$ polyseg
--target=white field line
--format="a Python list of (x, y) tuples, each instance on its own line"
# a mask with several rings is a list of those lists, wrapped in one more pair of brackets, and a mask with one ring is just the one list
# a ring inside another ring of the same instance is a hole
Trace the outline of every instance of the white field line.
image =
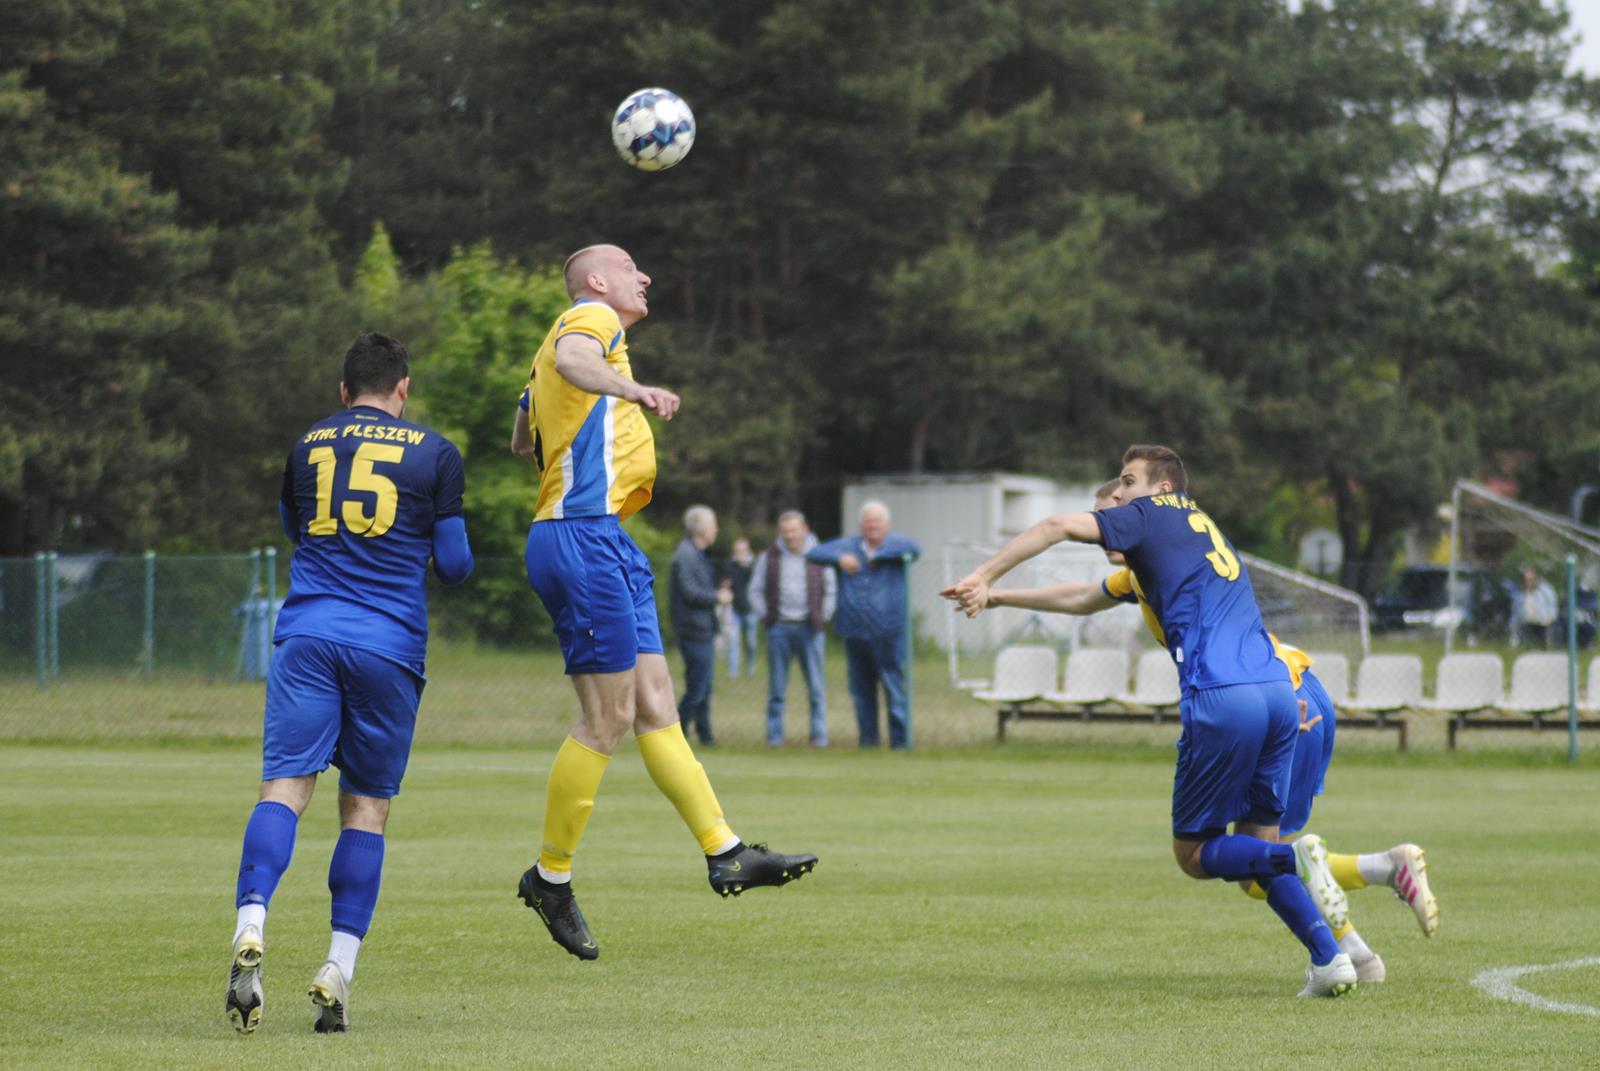
[(1522, 975), (1554, 970), (1565, 970), (1600, 966), (1600, 955), (1551, 964), (1496, 968), (1481, 972), (1473, 978), (1473, 984), (1491, 998), (1525, 1005), (1539, 1010), (1595, 1017), (1600, 1017), (1600, 1008), (1584, 1004), (1556, 1001), (1528, 991), (1517, 984)]

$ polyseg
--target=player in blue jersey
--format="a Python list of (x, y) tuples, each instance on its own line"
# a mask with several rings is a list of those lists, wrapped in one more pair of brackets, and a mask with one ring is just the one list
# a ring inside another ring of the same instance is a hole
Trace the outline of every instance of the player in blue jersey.
[(1247, 571), (1214, 522), (1187, 496), (1187, 475), (1177, 454), (1164, 446), (1133, 446), (1125, 453), (1112, 508), (1096, 512), (1058, 515), (1031, 527), (948, 591), (971, 617), (992, 604), (990, 586), (1012, 568), (1063, 540), (1097, 543), (1122, 554), (1178, 668), (1182, 691), (1180, 736), (1172, 806), (1173, 851), (1179, 867), (1193, 878), (1259, 882), (1266, 890), (1269, 904), (1312, 954), (1303, 996), (1339, 996), (1354, 989), (1358, 977), (1349, 955), (1342, 951), (1301, 879), (1295, 848), (1278, 840), (1301, 716), (1286, 665), (1277, 658), (1255, 602)]
[(406, 768), (424, 676), (428, 624), (423, 582), (430, 557), (441, 580), (457, 582), (471, 574), (473, 560), (462, 511), (464, 473), (458, 448), (435, 431), (401, 419), (410, 390), (407, 351), (396, 339), (364, 332), (345, 353), (340, 395), (346, 409), (311, 427), (294, 446), (285, 466), (279, 512), (285, 533), (295, 543), (288, 594), (277, 620), (264, 712), (262, 792), (245, 830), (236, 891), (237, 918), (226, 1010), (239, 1032), (253, 1032), (262, 1012), (263, 935), (268, 905), (292, 855), (299, 818), (310, 801), (318, 774), (332, 765), (340, 767), (340, 833), (329, 867), (332, 932), (328, 957), (310, 983), (317, 1032), (342, 1032), (347, 1026), (350, 979), (374, 910), (380, 885), (386, 819)]
[[(1301, 709), (1300, 733), (1296, 740), (1279, 840), (1295, 845), (1301, 875), (1341, 948), (1350, 955), (1360, 982), (1384, 982), (1387, 970), (1382, 959), (1366, 945), (1350, 920), (1346, 892), (1374, 882), (1388, 885), (1412, 911), (1426, 937), (1437, 932), (1439, 909), (1428, 880), (1425, 853), (1416, 844), (1404, 843), (1382, 852), (1346, 856), (1330, 852), (1320, 836), (1302, 833), (1309, 821), (1315, 797), (1322, 794), (1335, 743), (1337, 716), (1334, 704), (1314, 672), (1312, 656), (1271, 636), (1276, 656), (1286, 666)], [(1105, 557), (1119, 569), (1099, 582), (1069, 581), (1033, 589), (990, 590), (987, 605), (1088, 616), (1123, 603), (1138, 605), (1158, 645), (1168, 645), (1159, 621), (1140, 595), (1139, 585), (1120, 552), (1107, 550)], [(1095, 490), (1095, 510), (1114, 507), (1121, 482), (1113, 479)], [(1266, 889), (1251, 880), (1240, 887), (1255, 898), (1266, 899)]]

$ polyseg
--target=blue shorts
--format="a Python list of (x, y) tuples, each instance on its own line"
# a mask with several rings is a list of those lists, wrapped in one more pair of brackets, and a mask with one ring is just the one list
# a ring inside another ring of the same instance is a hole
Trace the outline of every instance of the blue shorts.
[(1320, 681), (1307, 669), (1296, 695), (1307, 704), (1306, 720), (1310, 721), (1321, 715), (1322, 720), (1297, 736), (1287, 801), (1280, 825), (1280, 834), (1290, 834), (1304, 829), (1309, 820), (1313, 798), (1323, 792), (1325, 776), (1333, 754), (1336, 729), (1335, 707)]
[(648, 559), (613, 515), (538, 521), (529, 526), (525, 557), (528, 578), (553, 621), (568, 675), (621, 672), (633, 669), (640, 653), (664, 653), (654, 591), (654, 576)]
[(387, 799), (397, 794), (408, 762), (418, 708), (425, 681), (420, 673), (385, 655), (315, 637), (293, 635), (276, 646), (268, 678), (263, 737), (263, 780), (312, 775), (335, 765), (341, 769), (340, 788), (352, 794)]
[(1180, 705), (1181, 730), (1174, 781), (1172, 809), (1173, 837), (1183, 840), (1208, 840), (1225, 832), (1230, 822), (1247, 821), (1263, 825), (1276, 825), (1284, 810), (1299, 721), (1298, 702), (1287, 679), (1280, 682), (1233, 685), (1195, 690), (1184, 697)]

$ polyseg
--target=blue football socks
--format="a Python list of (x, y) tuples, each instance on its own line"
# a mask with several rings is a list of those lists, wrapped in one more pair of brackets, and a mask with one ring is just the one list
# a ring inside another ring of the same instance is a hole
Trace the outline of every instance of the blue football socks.
[(298, 817), (292, 809), (280, 803), (268, 801), (258, 803), (251, 815), (245, 832), (237, 881), (236, 908), (251, 904), (266, 906), (290, 863), (295, 843)]
[(344, 829), (336, 843), (329, 869), (328, 884), (332, 899), (331, 925), (333, 930), (364, 938), (370, 925), (379, 893), (384, 852), (384, 835), (355, 829)]
[(1296, 873), (1278, 875), (1267, 884), (1267, 902), (1295, 935), (1310, 950), (1312, 962), (1318, 966), (1325, 965), (1340, 953), (1341, 949), (1310, 895)]
[(1204, 844), (1200, 857), (1201, 865), (1209, 875), (1229, 881), (1257, 880), (1265, 885), (1278, 875), (1293, 874), (1297, 868), (1292, 845), (1271, 842), (1248, 836), (1235, 834), (1217, 836)]

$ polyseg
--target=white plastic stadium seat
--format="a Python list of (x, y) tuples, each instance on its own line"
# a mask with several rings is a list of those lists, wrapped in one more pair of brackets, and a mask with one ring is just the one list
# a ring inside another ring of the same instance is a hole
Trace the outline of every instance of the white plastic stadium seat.
[(1121, 648), (1098, 648), (1084, 647), (1070, 654), (1067, 659), (1062, 690), (1047, 694), (1044, 698), (1057, 704), (1088, 705), (1109, 701), (1127, 691), (1129, 671), (1127, 652)]
[(1566, 708), (1568, 704), (1568, 660), (1565, 654), (1550, 652), (1520, 654), (1512, 664), (1510, 695), (1501, 706), (1504, 710), (1522, 713), (1548, 712)]
[(1349, 662), (1347, 656), (1338, 652), (1307, 652), (1312, 660), (1312, 671), (1323, 686), (1332, 701), (1337, 705), (1343, 705), (1349, 697)]
[(1135, 666), (1135, 682), (1133, 691), (1116, 697), (1121, 702), (1130, 706), (1159, 709), (1176, 706), (1181, 698), (1178, 670), (1169, 653), (1163, 649), (1152, 649), (1141, 654)]
[(1421, 703), (1422, 683), (1422, 661), (1417, 655), (1370, 655), (1363, 660), (1358, 670), (1355, 695), (1339, 706), (1355, 711), (1393, 711), (1417, 706)]
[(1434, 700), (1423, 704), (1426, 708), (1448, 712), (1464, 712), (1499, 706), (1502, 700), (1504, 668), (1502, 659), (1498, 654), (1478, 653), (1456, 653), (1443, 657), (1438, 666)]
[(1054, 688), (1057, 669), (1057, 653), (1052, 647), (1025, 645), (1002, 648), (997, 655), (993, 680), (989, 688), (974, 693), (975, 698), (992, 703), (1015, 704), (1042, 697)]

